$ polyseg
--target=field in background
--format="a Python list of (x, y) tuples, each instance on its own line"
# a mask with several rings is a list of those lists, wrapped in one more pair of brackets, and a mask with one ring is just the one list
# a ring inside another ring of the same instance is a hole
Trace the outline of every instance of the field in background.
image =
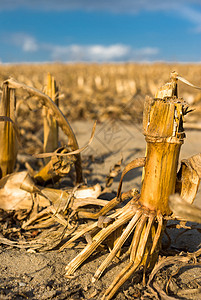
[[(96, 119), (99, 121), (103, 121), (109, 117), (116, 117), (126, 121), (133, 121), (137, 122), (141, 120), (141, 114), (143, 106), (143, 102), (146, 95), (153, 96), (158, 88), (163, 84), (168, 81), (171, 71), (176, 71), (180, 75), (196, 85), (201, 86), (201, 65), (163, 64), (99, 64), (56, 64), (26, 65), (0, 65), (0, 82), (11, 76), (17, 80), (31, 86), (33, 86), (42, 91), (46, 83), (46, 78), (47, 72), (50, 72), (55, 78), (59, 86), (60, 94), (60, 107), (69, 120), (86, 119)], [(197, 90), (191, 88), (179, 82), (180, 95), (190, 104), (197, 105), (201, 100), (201, 93)], [(191, 119), (196, 117), (197, 113), (200, 113), (200, 107), (195, 114), (191, 115)]]

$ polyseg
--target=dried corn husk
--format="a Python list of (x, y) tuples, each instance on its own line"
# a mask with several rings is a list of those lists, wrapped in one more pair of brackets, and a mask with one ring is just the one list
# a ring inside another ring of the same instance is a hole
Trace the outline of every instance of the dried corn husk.
[[(26, 180), (27, 176), (28, 175), (26, 171), (22, 171), (24, 172), (20, 172), (9, 174), (4, 177), (0, 180), (0, 208), (6, 210), (16, 210), (23, 209), (30, 210), (33, 204), (33, 199), (31, 193), (28, 191), (21, 189), (22, 183)], [(33, 189), (33, 184), (31, 188), (29, 184), (29, 189)]]

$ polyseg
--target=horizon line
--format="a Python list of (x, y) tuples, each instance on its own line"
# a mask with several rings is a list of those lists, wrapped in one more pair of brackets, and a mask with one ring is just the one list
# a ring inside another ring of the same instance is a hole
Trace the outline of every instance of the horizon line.
[(192, 61), (171, 61), (161, 60), (157, 60), (151, 61), (145, 60), (143, 61), (100, 61), (102, 62), (96, 61), (40, 61), (36, 61), (28, 62), (30, 61), (16, 62), (1, 62), (0, 60), (0, 66), (3, 65), (30, 65), (37, 65), (44, 64), (42, 65), (49, 64), (63, 64), (67, 65), (67, 64), (71, 65), (76, 64), (95, 64), (99, 65), (104, 64), (146, 64), (155, 64), (159, 63), (166, 64), (201, 64), (201, 61), (196, 61), (198, 62)]

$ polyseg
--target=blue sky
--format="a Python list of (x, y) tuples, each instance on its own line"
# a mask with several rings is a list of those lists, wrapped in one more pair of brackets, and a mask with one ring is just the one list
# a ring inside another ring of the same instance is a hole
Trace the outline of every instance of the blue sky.
[(75, 62), (79, 61), (90, 62), (122, 62), (133, 61), (142, 62), (146, 61), (187, 62), (201, 62), (201, 0), (169, 0), (165, 1), (155, 0), (87, 0), (0, 0), (0, 62), (4, 63), (23, 62)]

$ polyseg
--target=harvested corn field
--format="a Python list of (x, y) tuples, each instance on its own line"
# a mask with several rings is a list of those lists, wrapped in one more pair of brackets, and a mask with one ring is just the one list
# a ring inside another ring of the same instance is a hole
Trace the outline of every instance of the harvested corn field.
[[(77, 64), (67, 65), (63, 64), (39, 65), (31, 65), (1, 66), (0, 71), (0, 80), (2, 82), (10, 77), (14, 77), (18, 81), (34, 87), (42, 91), (46, 83), (46, 78), (47, 72), (50, 72), (55, 78), (59, 87), (61, 95), (61, 99), (60, 104), (61, 108), (70, 121), (84, 119), (84, 120), (95, 119), (99, 121), (103, 121), (110, 117), (115, 117), (124, 121), (139, 121), (137, 112), (143, 110), (143, 102), (146, 95), (152, 96), (156, 93), (157, 88), (169, 80), (169, 75), (172, 71), (176, 71), (182, 76), (197, 85), (201, 82), (200, 65), (185, 65), (177, 64), (173, 65), (159, 64), (113, 64), (99, 65), (91, 64), (87, 65)], [(201, 101), (199, 92), (193, 89), (190, 89), (182, 83), (178, 87), (182, 89), (182, 95), (189, 104), (197, 104)], [(133, 96), (137, 105), (126, 106)], [(125, 110), (122, 115), (122, 108)]]
[[(194, 204), (201, 207), (198, 189), (200, 177), (200, 151), (201, 91), (195, 87), (200, 87), (201, 67), (198, 65), (132, 65), (68, 65), (40, 65), (2, 66), (0, 78), (3, 84), (1, 102), (5, 101), (8, 114), (13, 106), (14, 113), (8, 115), (2, 108), (2, 147), (1, 166), (2, 172), (0, 201), (1, 207), (0, 215), (1, 235), (0, 261), (1, 265), (0, 291), (3, 299), (100, 299), (110, 299), (115, 295), (116, 299), (159, 299), (165, 295), (185, 299), (198, 299), (200, 291), (200, 277), (199, 262), (201, 237), (199, 224), (184, 223), (185, 220), (199, 222), (191, 210)], [(177, 192), (190, 206), (188, 216), (175, 208), (174, 201), (182, 201), (178, 195), (174, 197), (169, 208), (169, 196)], [(8, 156), (7, 143), (13, 151), (12, 160)], [(157, 175), (154, 180), (153, 169)], [(188, 86), (192, 82), (195, 88)], [(55, 100), (60, 104), (58, 109)], [(187, 85), (179, 81), (186, 81)], [(186, 134), (187, 138), (182, 146)], [(149, 193), (155, 197), (148, 197)]]

